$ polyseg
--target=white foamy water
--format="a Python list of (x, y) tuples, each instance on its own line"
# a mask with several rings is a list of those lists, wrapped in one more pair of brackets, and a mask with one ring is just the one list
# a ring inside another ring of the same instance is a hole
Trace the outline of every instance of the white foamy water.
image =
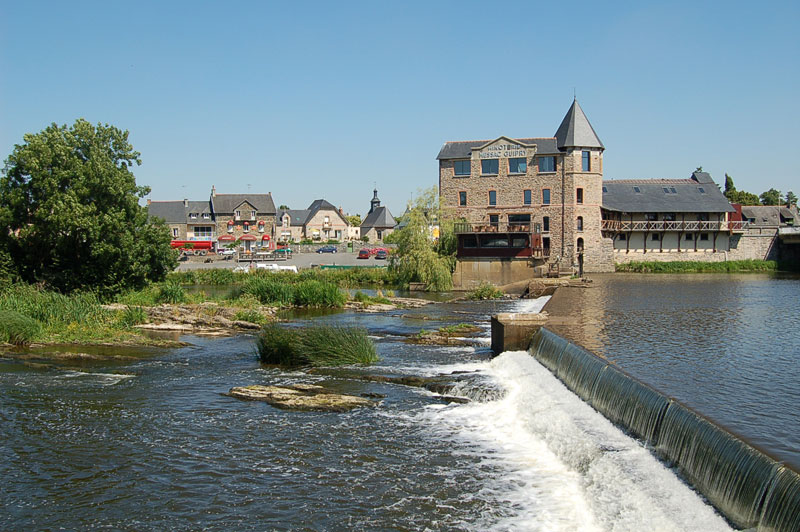
[[(421, 419), (435, 438), (452, 442), (453, 453), (478, 457), (486, 478), (483, 489), (474, 496), (489, 501), (495, 510), (468, 526), (471, 530), (614, 531), (704, 531), (731, 530), (723, 518), (697, 494), (637, 441), (626, 435), (570, 391), (527, 352), (505, 352), (489, 362), (473, 368), (507, 391), (500, 400), (459, 405), (433, 405), (422, 412)], [(539, 312), (550, 297), (520, 301), (515, 312)], [(447, 373), (451, 367), (438, 367), (440, 372)]]

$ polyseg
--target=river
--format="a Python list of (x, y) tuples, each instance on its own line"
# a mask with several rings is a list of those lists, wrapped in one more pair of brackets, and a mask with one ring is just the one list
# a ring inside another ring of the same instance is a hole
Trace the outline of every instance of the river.
[[(337, 313), (313, 317), (314, 321), (365, 326), (377, 343), (381, 361), (367, 372), (394, 375), (458, 374), (463, 380), (453, 393), (474, 399), (468, 404), (450, 403), (425, 390), (390, 384), (364, 382), (342, 375), (335, 378), (263, 367), (258, 363), (252, 335), (219, 339), (187, 337), (192, 346), (79, 365), (0, 357), (0, 529), (252, 530), (729, 530), (727, 522), (636, 440), (630, 438), (574, 396), (525, 352), (511, 352), (490, 358), (488, 317), (495, 312), (537, 311), (547, 300), (439, 303), (418, 309), (381, 314)], [(323, 382), (340, 392), (383, 394), (378, 406), (342, 414), (286, 412), (263, 403), (238, 401), (223, 394), (235, 385)], [(406, 335), (458, 322), (477, 323), (484, 328), (474, 346), (419, 346), (402, 342)]]

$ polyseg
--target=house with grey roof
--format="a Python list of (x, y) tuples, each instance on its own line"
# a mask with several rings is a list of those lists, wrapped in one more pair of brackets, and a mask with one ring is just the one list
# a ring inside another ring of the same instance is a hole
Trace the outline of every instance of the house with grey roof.
[(382, 242), (384, 237), (393, 232), (397, 223), (395, 219), (387, 207), (381, 206), (381, 202), (378, 196), (377, 188), (373, 190), (374, 194), (370, 204), (370, 209), (367, 215), (361, 224), (360, 229), (361, 239), (366, 238), (368, 242)]
[(333, 204), (323, 199), (317, 199), (312, 202), (307, 209), (299, 210), (282, 210), (278, 213), (276, 233), (279, 241), (290, 242), (296, 242), (304, 240), (314, 240), (323, 241), (334, 240), (343, 241), (347, 236), (349, 223), (340, 208), (336, 208)]
[(173, 240), (194, 241), (214, 241), (216, 237), (216, 227), (209, 201), (192, 201), (185, 199), (181, 201), (148, 201), (147, 208), (150, 217), (163, 219), (168, 225)]
[[(708, 173), (696, 170), (688, 179), (632, 179), (603, 181), (602, 230), (604, 235), (613, 241), (615, 262), (627, 262), (632, 260), (704, 260), (696, 255), (731, 251), (732, 235), (742, 235), (747, 225), (735, 216), (736, 212)], [(655, 252), (659, 258), (652, 257)]]
[(237, 241), (241, 253), (250, 253), (260, 248), (272, 247), (276, 220), (276, 210), (271, 194), (218, 194), (212, 185), (210, 200), (212, 218), (216, 221), (217, 243), (221, 247)]

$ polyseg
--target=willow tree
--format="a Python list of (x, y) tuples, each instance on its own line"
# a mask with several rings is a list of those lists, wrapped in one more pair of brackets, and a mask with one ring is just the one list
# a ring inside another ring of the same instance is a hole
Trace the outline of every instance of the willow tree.
[(24, 281), (44, 284), (59, 291), (90, 290), (107, 295), (163, 278), (174, 268), (176, 256), (170, 247), (170, 237), (165, 224), (149, 221), (146, 209), (138, 201), (149, 192), (149, 188), (137, 185), (130, 167), (141, 164), (140, 157), (128, 141), (128, 132), (109, 125), (94, 125), (80, 118), (70, 127), (53, 124), (39, 133), (24, 135), (22, 144), (17, 145), (6, 161), (0, 180), (0, 247), (7, 252), (19, 277)]
[(440, 207), (436, 189), (432, 188), (418, 193), (416, 200), (408, 205), (407, 211), (402, 218), (402, 228), (395, 231), (392, 239), (397, 245), (397, 249), (392, 258), (391, 267), (402, 283), (418, 282), (423, 283), (428, 291), (444, 291), (452, 288), (452, 273), (455, 262), (454, 249), (451, 244), (452, 223), (446, 213)]

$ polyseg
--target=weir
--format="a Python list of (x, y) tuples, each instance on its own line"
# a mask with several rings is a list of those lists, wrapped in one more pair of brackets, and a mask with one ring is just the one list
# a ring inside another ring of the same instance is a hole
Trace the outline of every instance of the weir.
[(684, 405), (634, 378), (602, 358), (572, 343), (542, 326), (532, 337), (528, 352), (555, 375), (574, 393), (614, 423), (640, 439), (667, 463), (673, 466), (727, 518), (735, 525), (742, 528), (754, 528), (760, 531), (800, 531), (800, 475)]

